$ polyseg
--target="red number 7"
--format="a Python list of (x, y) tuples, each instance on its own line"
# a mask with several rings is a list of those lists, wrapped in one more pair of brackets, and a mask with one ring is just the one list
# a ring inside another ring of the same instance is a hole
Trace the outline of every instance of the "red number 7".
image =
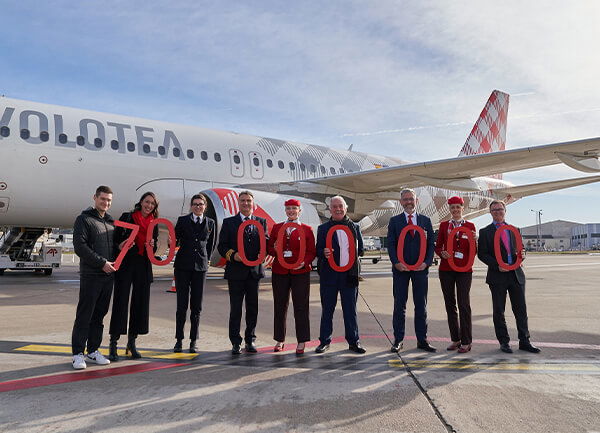
[(139, 225), (127, 223), (119, 220), (117, 220), (113, 223), (117, 227), (121, 227), (132, 230), (130, 236), (128, 237), (124, 246), (121, 250), (118, 256), (113, 264), (114, 269), (118, 270), (125, 256), (129, 250), (135, 239), (137, 235), (139, 230)]

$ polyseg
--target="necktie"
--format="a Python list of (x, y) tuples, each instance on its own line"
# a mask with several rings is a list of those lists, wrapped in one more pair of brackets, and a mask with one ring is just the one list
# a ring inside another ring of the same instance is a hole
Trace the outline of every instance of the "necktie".
[[(247, 227), (246, 225), (245, 231), (244, 229), (246, 235), (249, 236), (251, 235), (253, 230), (253, 226), (252, 225), (248, 225)], [(250, 220), (250, 217), (244, 217), (244, 221), (246, 221)]]
[[(413, 218), (412, 214), (410, 215), (408, 215), (408, 223), (409, 225), (413, 225), (412, 216)], [(410, 230), (409, 232), (411, 236), (414, 236), (415, 234), (415, 230)]]
[[(512, 255), (510, 245), (509, 231), (507, 230), (503, 230), (501, 234), (501, 239), (504, 246), (507, 252), (507, 262), (510, 266), (512, 263)], [(501, 229), (503, 225), (507, 224), (505, 223), (500, 223), (496, 228)]]

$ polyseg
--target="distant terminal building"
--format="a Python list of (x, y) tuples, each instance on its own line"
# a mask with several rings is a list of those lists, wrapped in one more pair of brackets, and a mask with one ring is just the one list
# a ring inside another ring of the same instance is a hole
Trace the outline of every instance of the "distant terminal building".
[(528, 251), (561, 251), (573, 249), (573, 230), (585, 226), (582, 224), (561, 220), (546, 222), (538, 225), (534, 225), (521, 228), (521, 232), (524, 246)]
[(581, 250), (596, 250), (600, 249), (600, 224), (580, 224), (572, 228), (571, 237), (571, 241), (572, 249)]

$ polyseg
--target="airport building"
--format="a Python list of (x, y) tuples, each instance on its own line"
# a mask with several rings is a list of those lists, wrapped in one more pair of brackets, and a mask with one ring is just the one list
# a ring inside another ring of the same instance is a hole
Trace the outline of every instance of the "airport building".
[(584, 250), (595, 250), (600, 249), (600, 224), (580, 224), (572, 228), (571, 244), (573, 249)]
[(562, 251), (572, 249), (573, 230), (578, 227), (583, 226), (583, 224), (561, 220), (552, 221), (521, 228), (521, 232), (524, 246), (529, 251)]

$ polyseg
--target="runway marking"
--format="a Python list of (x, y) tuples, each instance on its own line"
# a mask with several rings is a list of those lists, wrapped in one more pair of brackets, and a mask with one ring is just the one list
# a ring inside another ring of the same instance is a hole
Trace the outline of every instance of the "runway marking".
[[(71, 354), (72, 352), (70, 346), (50, 345), (31, 344), (25, 346), (13, 349), (13, 350), (18, 351), (37, 352), (50, 353)], [(176, 359), (191, 360), (196, 358), (199, 354), (183, 353), (173, 353), (157, 351), (142, 350), (138, 350), (143, 357), (155, 359)], [(118, 349), (118, 355), (125, 357), (126, 355), (124, 349)], [(108, 349), (100, 348), (99, 350), (103, 355), (108, 355)]]
[[(563, 371), (600, 373), (600, 364), (576, 363), (522, 363), (500, 362), (495, 363), (483, 362), (476, 362), (468, 360), (418, 360), (406, 359), (406, 365), (411, 368), (420, 369), (443, 369), (472, 370), (483, 371), (487, 370), (510, 371)], [(391, 367), (402, 368), (406, 367), (400, 359), (396, 360), (389, 360), (388, 363)]]
[(0, 382), (0, 392), (6, 392), (59, 384), (110, 377), (128, 374), (159, 370), (188, 365), (187, 363), (176, 363), (151, 362), (147, 363), (121, 367), (107, 367), (99, 369), (59, 374), (46, 376), (21, 379), (4, 382)]

